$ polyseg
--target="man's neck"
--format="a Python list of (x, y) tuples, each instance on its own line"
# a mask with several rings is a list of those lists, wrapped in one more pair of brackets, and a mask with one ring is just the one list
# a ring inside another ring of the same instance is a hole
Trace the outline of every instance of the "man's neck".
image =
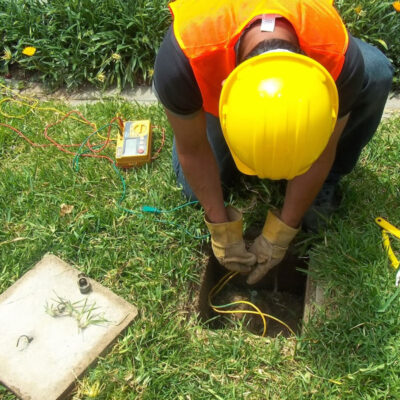
[(275, 39), (279, 39), (286, 40), (298, 46), (298, 41), (297, 36), (292, 26), (286, 19), (282, 18), (277, 18), (275, 22), (275, 27), (273, 32), (265, 31), (261, 31), (261, 19), (258, 23), (258, 21), (244, 33), (241, 39), (239, 49), (239, 55), (238, 59), (239, 63), (242, 62), (251, 51), (253, 49), (261, 42), (265, 40)]

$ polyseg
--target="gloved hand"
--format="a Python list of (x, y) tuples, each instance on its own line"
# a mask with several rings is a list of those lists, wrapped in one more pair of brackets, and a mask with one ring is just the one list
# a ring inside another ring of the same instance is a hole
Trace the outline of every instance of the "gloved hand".
[(256, 256), (246, 250), (242, 234), (243, 224), (242, 215), (238, 210), (231, 206), (226, 207), (229, 222), (221, 223), (214, 223), (208, 222), (205, 218), (205, 222), (211, 235), (211, 241), (213, 252), (219, 263), (229, 270), (247, 273), (251, 270), (251, 266), (255, 264), (256, 260)]
[(250, 248), (250, 252), (254, 253), (257, 257), (257, 263), (256, 267), (249, 275), (247, 279), (247, 284), (254, 284), (264, 277), (271, 269), (282, 261), (289, 245), (300, 229), (301, 228), (296, 229), (287, 225), (276, 216), (273, 212), (269, 211), (261, 234), (256, 239)]

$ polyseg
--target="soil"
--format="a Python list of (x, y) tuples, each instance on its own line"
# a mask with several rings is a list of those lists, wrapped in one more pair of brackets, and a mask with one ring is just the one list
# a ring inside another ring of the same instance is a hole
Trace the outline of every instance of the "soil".
[[(285, 258), (279, 265), (269, 272), (263, 280), (252, 286), (247, 285), (245, 281), (246, 277), (238, 275), (223, 288), (213, 299), (213, 304), (217, 305), (226, 304), (241, 300), (252, 302), (264, 313), (269, 314), (281, 320), (291, 327), (296, 333), (300, 332), (304, 306), (304, 298), (306, 283), (306, 274), (297, 269), (307, 269), (306, 260), (298, 258), (294, 253), (293, 249), (289, 249)], [(214, 257), (210, 248), (208, 248), (209, 256), (207, 264), (203, 268), (203, 272), (197, 300), (197, 311), (201, 319), (209, 324), (211, 329), (218, 329), (224, 326), (229, 326), (231, 320), (243, 319), (248, 330), (255, 334), (263, 334), (263, 321), (259, 315), (239, 313), (221, 315), (216, 313), (209, 307), (208, 296), (210, 291), (228, 271), (223, 268)], [(274, 337), (280, 334), (286, 336), (291, 335), (287, 328), (267, 317), (267, 336)], [(227, 310), (253, 310), (250, 306), (239, 304), (225, 309)]]
[(19, 67), (18, 65), (14, 64), (13, 64), (9, 66), (8, 71), (7, 73), (1, 73), (0, 76), (6, 79), (11, 79), (15, 81), (22, 82), (38, 82), (40, 81), (40, 77), (38, 73), (38, 72), (33, 71), (29, 71)]

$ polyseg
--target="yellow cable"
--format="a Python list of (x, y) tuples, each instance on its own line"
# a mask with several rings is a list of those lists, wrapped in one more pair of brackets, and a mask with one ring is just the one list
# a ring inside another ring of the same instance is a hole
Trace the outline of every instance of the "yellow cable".
[(262, 319), (264, 327), (262, 337), (265, 337), (267, 330), (267, 322), (265, 317), (270, 318), (274, 320), (284, 326), (294, 336), (296, 336), (295, 332), (284, 322), (277, 318), (269, 314), (264, 313), (256, 306), (250, 302), (246, 301), (236, 301), (228, 304), (230, 305), (243, 304), (249, 305), (257, 311), (247, 310), (220, 310), (219, 307), (212, 304), (212, 298), (222, 290), (230, 280), (238, 274), (238, 272), (229, 272), (219, 280), (217, 284), (210, 290), (208, 297), (208, 303), (211, 308), (216, 312), (222, 314), (236, 314), (240, 313), (247, 314), (254, 314), (259, 315)]
[(397, 270), (399, 268), (400, 264), (400, 263), (393, 251), (391, 246), (390, 241), (388, 234), (388, 231), (387, 231), (383, 229), (382, 232), (382, 239), (384, 247), (390, 260), (391, 264), (392, 267)]
[(226, 284), (234, 277), (239, 273), (237, 272), (229, 272), (222, 278), (219, 281), (211, 290), (209, 294), (209, 299), (219, 293)]
[[(15, 96), (22, 100), (17, 100), (11, 97), (6, 97), (0, 100), (0, 111), (1, 115), (9, 118), (22, 119), (26, 117), (29, 113), (35, 110), (44, 111), (51, 111), (64, 116), (68, 113), (66, 113), (53, 107), (38, 107), (39, 100), (29, 97), (20, 95), (18, 92), (0, 83), (0, 87), (9, 91)], [(29, 107), (29, 111), (24, 114), (18, 115), (10, 115), (6, 113), (2, 110), (1, 104), (6, 102), (11, 102), (19, 104), (19, 105)], [(70, 118), (83, 123), (87, 124), (87, 122), (77, 117), (71, 116)], [(97, 130), (96, 124), (92, 124), (95, 129)]]
[[(281, 324), (294, 336), (296, 336), (295, 332), (284, 322), (276, 317), (273, 316), (269, 314), (265, 313), (258, 309), (258, 311), (246, 310), (238, 310), (224, 311), (217, 309), (215, 309), (212, 305), (213, 310), (219, 313), (230, 313), (234, 314), (239, 313), (253, 314), (260, 315), (261, 319), (262, 317), (265, 329), (265, 333), (263, 333), (262, 337), (264, 337), (266, 333), (266, 326), (267, 324), (265, 320), (265, 317), (270, 318)], [(257, 309), (257, 307), (253, 304), (249, 302), (243, 301), (236, 301), (238, 302), (234, 302), (230, 303), (230, 305), (241, 304), (247, 304)]]
[[(0, 102), (0, 108), (3, 103), (8, 102), (12, 102), (20, 105), (29, 107), (29, 110), (25, 114), (17, 115), (12, 115), (5, 113), (1, 107), (0, 110), (0, 114), (6, 118), (19, 119), (23, 119), (31, 112), (35, 110), (44, 111), (51, 111), (64, 116), (68, 113), (66, 113), (53, 107), (37, 107), (38, 101), (33, 105), (22, 101), (11, 98), (3, 98)], [(71, 116), (70, 119), (87, 124), (87, 122), (77, 117)], [(93, 122), (92, 125), (96, 130), (97, 128)]]
[(251, 314), (255, 314), (259, 315), (262, 319), (264, 328), (263, 327), (263, 332), (262, 336), (263, 338), (266, 334), (267, 330), (267, 323), (265, 318), (265, 314), (256, 306), (250, 302), (244, 301), (236, 301), (228, 304), (231, 304), (229, 305), (245, 304), (250, 306), (254, 308), (256, 311), (246, 310), (221, 310), (212, 305), (211, 306), (214, 311), (218, 313), (225, 314), (236, 314), (240, 313)]
[[(16, 119), (23, 119), (36, 107), (37, 103), (33, 105), (25, 103), (21, 101), (7, 97), (0, 100), (1, 111), (0, 109), (2, 115), (7, 118)], [(2, 104), (6, 102), (13, 102), (21, 105), (24, 106), (24, 105), (29, 107), (29, 109), (25, 114), (17, 115), (12, 115), (8, 114), (2, 110)]]
[[(27, 115), (35, 110), (42, 111), (51, 111), (58, 114), (64, 116), (68, 114), (53, 107), (38, 107), (39, 100), (29, 97), (20, 95), (18, 92), (5, 85), (0, 82), (0, 87), (3, 89), (1, 93), (7, 95), (7, 91), (11, 92), (12, 94), (20, 100), (15, 99), (11, 97), (6, 97), (0, 100), (0, 114), (6, 118), (19, 119), (24, 119)], [(17, 115), (12, 115), (8, 114), (3, 110), (2, 105), (7, 102), (11, 102), (30, 108), (25, 114)], [(83, 123), (87, 125), (86, 121), (80, 118), (74, 116), (70, 116), (69, 118), (78, 122)], [(98, 129), (95, 123), (91, 123), (91, 125), (96, 132)], [(98, 133), (99, 137), (105, 140), (109, 139)], [(114, 141), (118, 139), (110, 139), (108, 140)]]
[[(281, 324), (293, 335), (294, 339), (296, 339), (296, 335), (294, 331), (284, 322), (277, 318), (269, 314), (263, 313), (258, 307), (251, 303), (246, 301), (238, 301), (230, 303), (228, 305), (244, 304), (248, 305), (252, 307), (258, 311), (246, 310), (221, 310), (215, 307), (212, 303), (212, 297), (221, 291), (230, 280), (238, 274), (238, 272), (229, 272), (219, 280), (217, 284), (211, 289), (208, 298), (208, 303), (211, 308), (216, 312), (222, 314), (237, 314), (242, 313), (259, 315), (262, 318), (264, 326), (262, 337), (265, 337), (267, 329), (267, 323), (265, 317), (270, 318)], [(337, 385), (342, 385), (342, 383), (338, 380), (327, 378), (322, 377), (315, 374), (307, 367), (306, 367), (311, 375), (317, 378), (326, 380)]]

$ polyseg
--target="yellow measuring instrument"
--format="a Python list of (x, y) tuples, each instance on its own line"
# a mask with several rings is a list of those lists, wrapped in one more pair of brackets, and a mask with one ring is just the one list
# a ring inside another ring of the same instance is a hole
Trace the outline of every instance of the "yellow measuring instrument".
[(125, 121), (123, 132), (117, 137), (116, 158), (116, 163), (117, 167), (128, 168), (140, 166), (151, 161), (152, 130), (150, 120), (139, 120), (135, 121)]

